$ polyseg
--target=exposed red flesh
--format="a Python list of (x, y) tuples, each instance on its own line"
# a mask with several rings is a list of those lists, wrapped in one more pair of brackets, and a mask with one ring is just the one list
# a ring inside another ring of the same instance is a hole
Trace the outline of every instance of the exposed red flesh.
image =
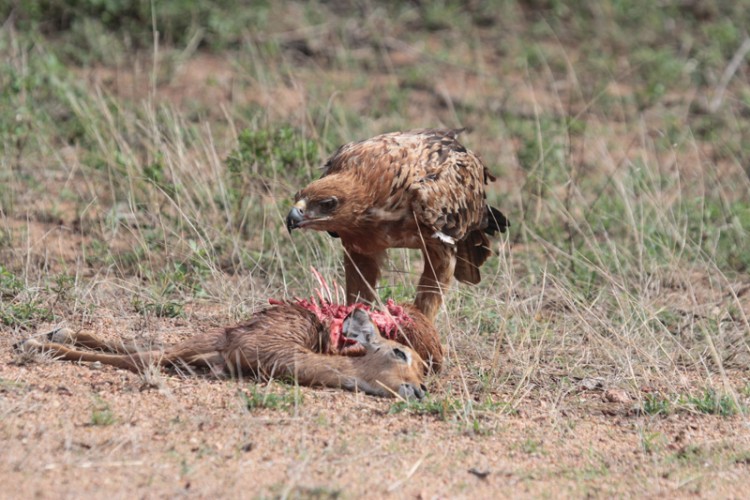
[[(339, 304), (331, 302), (320, 296), (318, 302), (314, 298), (308, 299), (296, 298), (290, 302), (313, 312), (322, 323), (329, 324), (331, 344), (339, 351), (348, 344), (353, 344), (357, 342), (343, 337), (341, 332), (344, 319), (357, 307), (368, 311), (373, 322), (385, 338), (395, 339), (398, 333), (399, 328), (411, 323), (412, 319), (403, 307), (395, 303), (392, 299), (388, 299), (385, 304), (385, 310), (374, 310), (368, 305), (360, 303), (349, 305)], [(269, 304), (283, 304), (287, 302), (269, 298)]]

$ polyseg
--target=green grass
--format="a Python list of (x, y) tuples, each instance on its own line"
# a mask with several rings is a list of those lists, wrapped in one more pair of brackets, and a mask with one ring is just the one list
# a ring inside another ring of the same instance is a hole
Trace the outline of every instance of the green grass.
[(405, 411), (419, 415), (434, 415), (440, 420), (446, 420), (452, 416), (452, 414), (458, 411), (460, 407), (460, 402), (455, 400), (443, 399), (441, 400), (428, 398), (422, 401), (400, 401), (393, 404), (389, 410), (391, 414), (400, 413)]
[(741, 411), (747, 412), (739, 408), (735, 400), (729, 395), (717, 393), (716, 391), (707, 389), (702, 395), (696, 396), (692, 396), (688, 398), (688, 404), (694, 408), (697, 412), (708, 414), (714, 414), (722, 416), (732, 416)]
[(644, 413), (648, 415), (668, 415), (672, 409), (672, 405), (668, 398), (653, 394), (648, 394), (644, 399), (642, 407)]
[(297, 387), (289, 387), (285, 392), (278, 394), (269, 390), (271, 386), (262, 391), (259, 386), (252, 386), (249, 391), (240, 391), (239, 396), (245, 408), (251, 412), (263, 409), (282, 411), (289, 413), (294, 413), (303, 403), (303, 398)]
[[(42, 292), (34, 289), (28, 288), (18, 276), (4, 266), (0, 264), (0, 323), (10, 327), (29, 327), (40, 321), (49, 321), (53, 319), (54, 315), (47, 305)], [(64, 280), (58, 278), (56, 291), (59, 297), (64, 291)]]
[(641, 408), (646, 415), (658, 415), (665, 416), (679, 412), (683, 413), (687, 412), (730, 417), (739, 413), (743, 414), (747, 413), (747, 408), (730, 394), (721, 393), (711, 389), (705, 389), (702, 393), (681, 395), (676, 395), (669, 397), (659, 394), (649, 394), (644, 398)]
[(117, 419), (107, 402), (97, 396), (93, 405), (90, 418), (90, 425), (95, 426), (109, 426), (117, 423)]
[(226, 182), (226, 197), (219, 201), (228, 203), (235, 226), (246, 236), (250, 238), (255, 221), (258, 217), (257, 207), (253, 206), (263, 193), (293, 190), (295, 185), (301, 185), (305, 180), (313, 177), (313, 166), (319, 161), (317, 144), (289, 125), (284, 125), (274, 128), (257, 130), (246, 129), (241, 132), (238, 138), (239, 145), (227, 157), (225, 161), (228, 175)]

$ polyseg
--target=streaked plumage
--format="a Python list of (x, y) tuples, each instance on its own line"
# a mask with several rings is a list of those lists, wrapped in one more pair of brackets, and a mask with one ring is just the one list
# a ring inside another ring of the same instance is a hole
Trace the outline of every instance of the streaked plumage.
[(501, 213), (486, 204), (485, 185), (494, 179), (480, 159), (457, 140), (458, 130), (441, 130), (431, 129), (386, 134), (341, 146), (325, 164), (323, 176), (298, 192), (287, 220), (288, 229), (299, 227), (326, 231), (340, 237), (347, 253), (346, 264), (347, 301), (375, 299), (374, 288), (380, 275), (380, 265), (389, 247), (420, 248), (425, 256), (425, 269), (420, 280), (415, 304), (429, 318), (433, 320), (441, 301), (440, 292), (449, 285), (452, 274), (461, 282), (478, 283), (481, 279), (479, 268), (491, 254), (487, 236), (506, 229), (508, 222)]

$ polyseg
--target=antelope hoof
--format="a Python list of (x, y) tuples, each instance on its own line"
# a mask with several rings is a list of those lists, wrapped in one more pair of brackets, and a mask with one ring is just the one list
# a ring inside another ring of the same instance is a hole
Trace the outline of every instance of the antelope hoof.
[(76, 339), (76, 335), (74, 331), (69, 328), (59, 327), (55, 329), (45, 334), (45, 335), (49, 341), (60, 344), (74, 344)]
[(14, 347), (17, 350), (23, 353), (32, 353), (41, 351), (44, 345), (44, 343), (40, 341), (36, 338), (29, 338), (27, 339), (15, 344)]

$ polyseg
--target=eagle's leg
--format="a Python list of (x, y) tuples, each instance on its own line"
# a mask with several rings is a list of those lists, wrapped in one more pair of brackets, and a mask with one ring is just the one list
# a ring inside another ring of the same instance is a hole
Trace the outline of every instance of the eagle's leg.
[(380, 277), (380, 266), (385, 256), (385, 252), (367, 255), (345, 249), (344, 261), (345, 265), (347, 304), (352, 304), (357, 302), (372, 303), (376, 302), (377, 294), (375, 288)]
[(440, 244), (438, 245), (428, 245), (423, 249), (424, 263), (424, 269), (418, 284), (415, 305), (430, 321), (434, 321), (442, 302), (442, 296), (449, 287), (456, 263), (455, 248)]

